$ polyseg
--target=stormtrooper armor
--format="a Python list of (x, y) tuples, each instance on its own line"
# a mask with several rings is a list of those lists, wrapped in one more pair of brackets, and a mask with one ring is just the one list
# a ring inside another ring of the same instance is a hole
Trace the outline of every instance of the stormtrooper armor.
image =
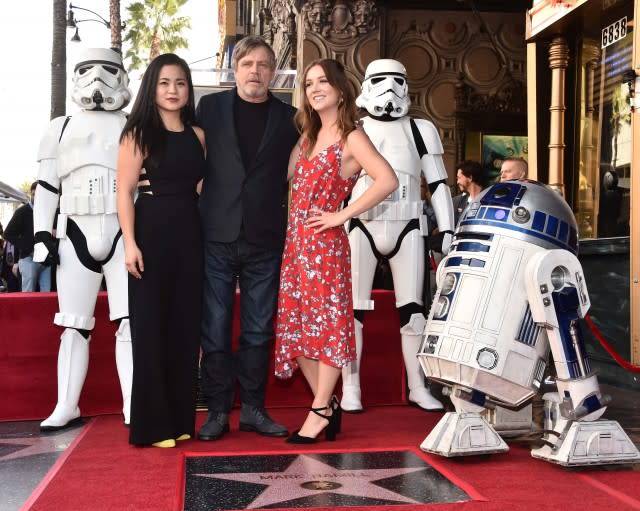
[[(131, 337), (128, 316), (127, 272), (124, 262), (124, 249), (116, 212), (116, 167), (119, 138), (126, 121), (125, 114), (120, 110), (129, 103), (128, 77), (119, 54), (109, 49), (87, 49), (74, 69), (72, 100), (83, 110), (71, 117), (54, 119), (41, 140), (39, 151), (38, 198), (34, 208), (34, 229), (35, 235), (34, 260), (57, 262), (57, 282), (59, 309), (53, 323), (63, 327), (57, 367), (58, 399), (54, 412), (39, 425), (43, 431), (63, 428), (81, 416), (78, 404), (88, 367), (90, 334), (95, 325), (94, 311), (103, 276), (107, 284), (110, 319), (119, 322), (115, 337), (116, 364), (123, 398), (124, 421), (128, 424), (132, 375)], [(57, 224), (53, 224), (58, 206)]]
[[(388, 259), (393, 276), (396, 304), (400, 314), (402, 351), (408, 378), (409, 400), (424, 409), (432, 410), (441, 409), (443, 405), (432, 396), (426, 386), (416, 357), (426, 323), (423, 304), (423, 293), (425, 264), (423, 236), (428, 235), (427, 225), (420, 193), (420, 177), (424, 175), (431, 191), (431, 198), (441, 232), (445, 233), (443, 252), (448, 250), (454, 225), (453, 208), (442, 157), (443, 149), (436, 127), (429, 121), (419, 119), (413, 120), (407, 115), (410, 103), (405, 68), (400, 62), (388, 58), (372, 62), (367, 68), (361, 94), (356, 101), (357, 105), (366, 109), (371, 115), (363, 119), (363, 127), (372, 142), (394, 169), (399, 180), (399, 188), (380, 204), (349, 222), (349, 237), (352, 255), (352, 272), (357, 360), (344, 368), (342, 374), (343, 384), (341, 406), (344, 410), (354, 412), (362, 410), (359, 373), (363, 341), (363, 312), (374, 308), (370, 298), (377, 259), (383, 257)], [(352, 200), (356, 200), (372, 182), (364, 169), (352, 192)]]
[(640, 462), (640, 454), (617, 422), (600, 420), (610, 399), (601, 393), (581, 336), (579, 321), (586, 313), (590, 305), (584, 273), (576, 256), (578, 248), (577, 227), (572, 211), (561, 196), (548, 187), (535, 181), (521, 180), (495, 184), (483, 192), (470, 203), (456, 231), (449, 253), (440, 264), (437, 274), (438, 287), (418, 357), (426, 376), (446, 385), (456, 410), (446, 414), (422, 443), (421, 449), (448, 457), (505, 452), (509, 447), (486, 419), (486, 410), (498, 407), (517, 409), (525, 405), (541, 388), (550, 349), (553, 354), (558, 392), (544, 394), (544, 446), (531, 452), (533, 456), (566, 466)]

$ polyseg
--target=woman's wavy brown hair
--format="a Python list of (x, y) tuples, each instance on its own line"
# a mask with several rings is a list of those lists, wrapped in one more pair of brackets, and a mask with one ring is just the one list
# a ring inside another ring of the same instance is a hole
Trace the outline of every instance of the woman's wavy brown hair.
[(316, 66), (321, 66), (330, 85), (338, 90), (341, 94), (342, 101), (338, 105), (338, 124), (343, 142), (357, 126), (358, 118), (354, 94), (345, 73), (344, 66), (335, 59), (315, 59), (305, 68), (300, 85), (300, 105), (296, 114), (295, 120), (300, 132), (307, 138), (308, 144), (305, 150), (305, 156), (308, 157), (316, 143), (321, 124), (320, 117), (311, 107), (307, 99), (305, 83), (307, 75), (310, 69)]

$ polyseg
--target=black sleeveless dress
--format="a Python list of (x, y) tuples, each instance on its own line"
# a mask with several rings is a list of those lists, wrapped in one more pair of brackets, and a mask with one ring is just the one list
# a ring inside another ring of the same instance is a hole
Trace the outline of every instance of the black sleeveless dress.
[(200, 220), (197, 205), (196, 184), (204, 174), (204, 152), (192, 127), (186, 126), (183, 132), (165, 132), (166, 142), (156, 165), (148, 157), (143, 164), (150, 186), (141, 188), (153, 193), (140, 193), (135, 204), (135, 237), (143, 256), (144, 272), (141, 281), (129, 276), (129, 302), (133, 352), (133, 377), (130, 428), (130, 444), (143, 445), (177, 437), (184, 434), (194, 436), (198, 355), (199, 357), (203, 273), (203, 253)]

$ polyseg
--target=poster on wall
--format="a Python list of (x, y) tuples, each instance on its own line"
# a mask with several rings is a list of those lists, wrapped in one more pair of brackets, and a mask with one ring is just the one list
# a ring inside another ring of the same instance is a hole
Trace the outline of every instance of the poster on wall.
[(503, 161), (507, 158), (519, 157), (528, 160), (528, 151), (527, 136), (515, 135), (483, 134), (481, 138), (481, 162), (483, 166), (487, 171), (490, 179), (497, 177), (500, 173), (500, 169)]

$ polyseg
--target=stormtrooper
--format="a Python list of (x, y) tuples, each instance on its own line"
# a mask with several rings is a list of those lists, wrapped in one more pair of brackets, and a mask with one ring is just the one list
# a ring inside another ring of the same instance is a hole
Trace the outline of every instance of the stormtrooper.
[(461, 220), (448, 253), (437, 270), (437, 289), (418, 357), (426, 377), (445, 384), (456, 411), (445, 414), (421, 445), (421, 450), (449, 457), (507, 452), (509, 448), (488, 419), (485, 411), (500, 407), (516, 410), (524, 406), (541, 389), (550, 350), (553, 356), (558, 391), (543, 394), (543, 446), (532, 451), (532, 456), (565, 466), (639, 462), (640, 453), (616, 421), (600, 420), (611, 398), (601, 393), (583, 341), (579, 321), (588, 311), (590, 304), (584, 273), (576, 256), (578, 249), (577, 225), (571, 209), (560, 195), (545, 185), (530, 180), (500, 182), (485, 190), (470, 203)]
[[(352, 257), (352, 272), (357, 360), (343, 368), (342, 377), (343, 381), (341, 406), (345, 411), (356, 412), (362, 410), (361, 393), (359, 373), (363, 343), (363, 312), (374, 308), (371, 293), (378, 258), (386, 258), (389, 262), (393, 278), (397, 308), (400, 316), (402, 349), (409, 389), (409, 401), (426, 410), (442, 409), (442, 405), (427, 388), (416, 357), (426, 323), (423, 302), (423, 292), (425, 269), (424, 235), (429, 235), (420, 192), (420, 179), (423, 174), (431, 191), (431, 199), (440, 231), (444, 233), (443, 250), (445, 254), (450, 243), (454, 224), (453, 209), (446, 171), (442, 159), (443, 149), (436, 127), (429, 121), (410, 118), (406, 69), (400, 62), (390, 59), (374, 60), (367, 68), (361, 92), (355, 104), (366, 109), (370, 115), (363, 119), (363, 127), (375, 146), (395, 170), (400, 183), (399, 188), (379, 205), (351, 220), (348, 228)], [(351, 200), (355, 200), (371, 185), (371, 179), (364, 170), (354, 188)]]
[(107, 284), (110, 321), (118, 321), (115, 351), (117, 368), (123, 399), (124, 422), (128, 425), (132, 375), (132, 352), (128, 313), (127, 271), (124, 262), (124, 249), (116, 211), (116, 166), (119, 138), (127, 117), (122, 111), (131, 99), (126, 72), (119, 54), (109, 49), (86, 49), (74, 69), (72, 98), (82, 111), (69, 117), (60, 117), (53, 120), (42, 138), (39, 149), (38, 199), (34, 211), (34, 229), (35, 235), (34, 260), (58, 264), (57, 279), (59, 310), (54, 319), (55, 324), (63, 327), (57, 365), (58, 392), (57, 403), (52, 414), (40, 424), (41, 430), (54, 430), (64, 428), (80, 417), (79, 399), (88, 369), (90, 335), (95, 323), (94, 309), (103, 278)]

